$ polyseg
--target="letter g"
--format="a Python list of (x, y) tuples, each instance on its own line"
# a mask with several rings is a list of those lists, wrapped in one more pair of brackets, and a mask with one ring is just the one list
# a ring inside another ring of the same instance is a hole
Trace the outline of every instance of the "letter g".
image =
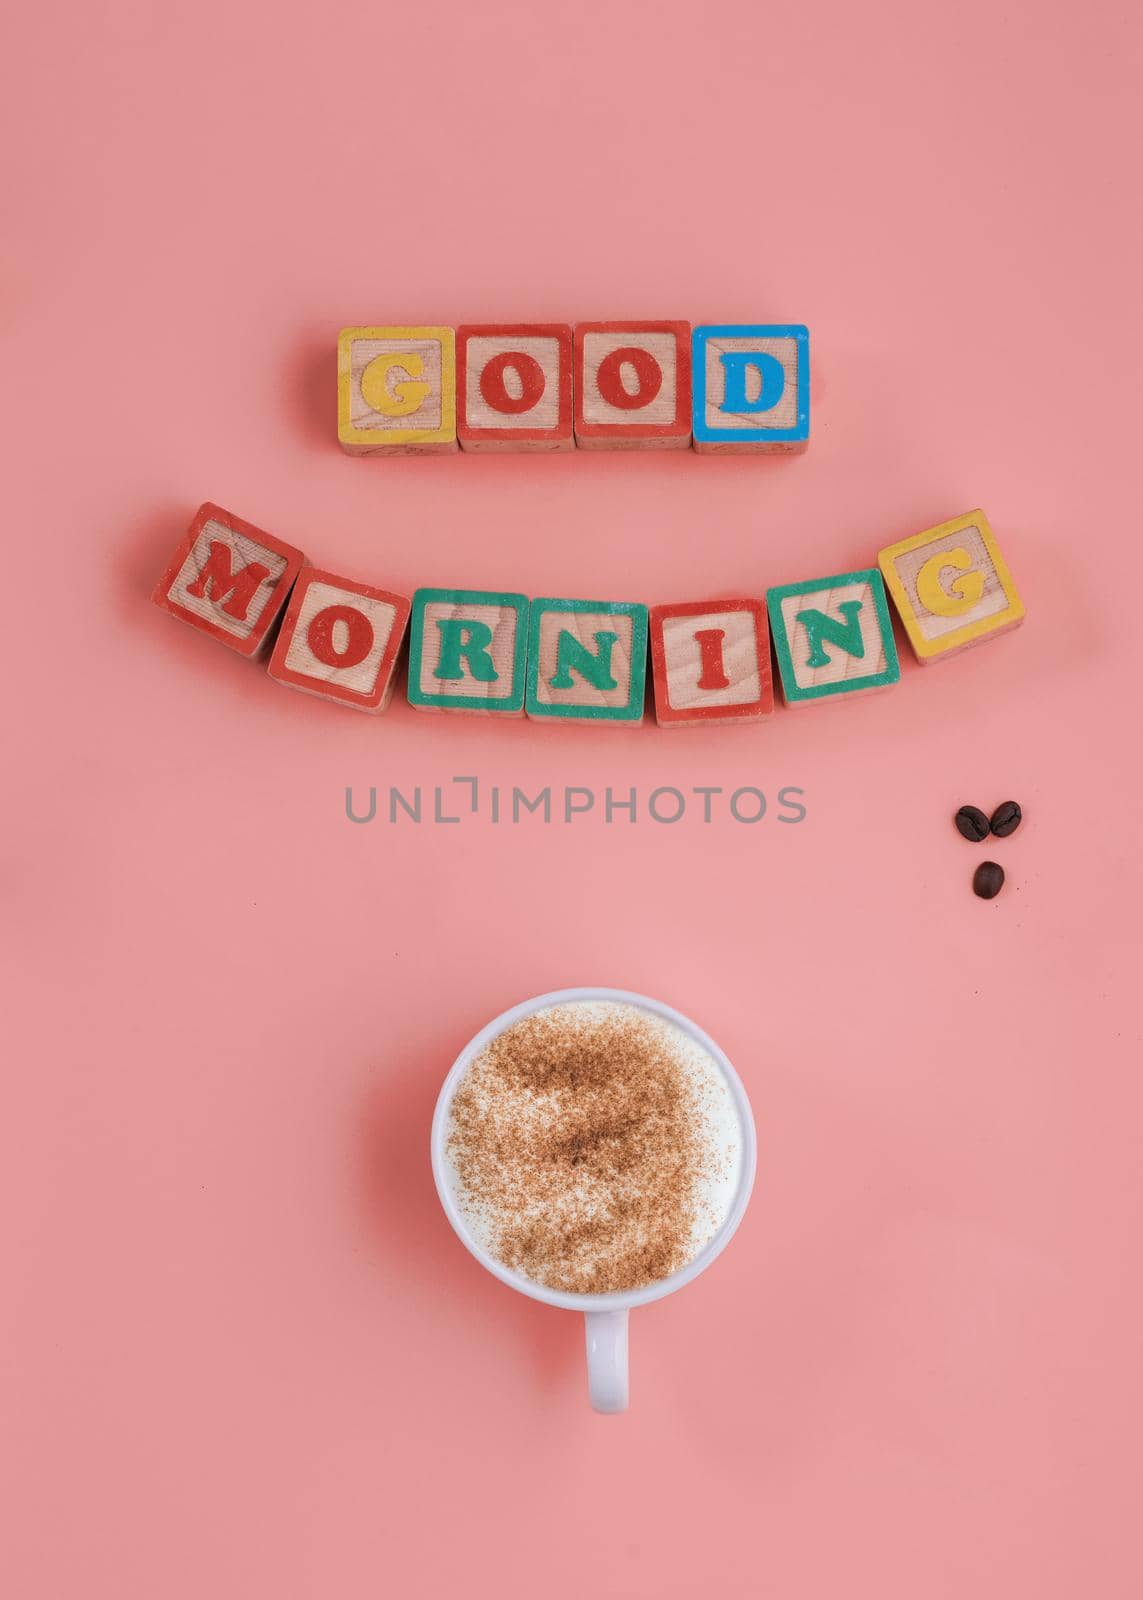
[[(406, 416), (416, 411), (429, 393), (430, 385), (425, 382), (409, 381), (421, 378), (424, 368), (423, 358), (414, 351), (382, 353), (368, 363), (361, 375), (360, 384), (362, 398), (373, 411), (392, 417)], [(390, 383), (390, 371), (395, 368), (406, 373), (408, 378)]]

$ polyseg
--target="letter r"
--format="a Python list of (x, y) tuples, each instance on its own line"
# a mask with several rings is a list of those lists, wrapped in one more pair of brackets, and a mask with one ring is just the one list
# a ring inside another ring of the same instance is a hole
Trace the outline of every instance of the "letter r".
[(473, 680), (480, 682), (494, 682), (499, 678), (489, 649), (494, 637), (491, 627), (483, 621), (450, 617), (437, 619), (437, 626), (441, 636), (439, 660), (433, 674), (439, 680), (462, 680), (466, 677), (465, 667)]

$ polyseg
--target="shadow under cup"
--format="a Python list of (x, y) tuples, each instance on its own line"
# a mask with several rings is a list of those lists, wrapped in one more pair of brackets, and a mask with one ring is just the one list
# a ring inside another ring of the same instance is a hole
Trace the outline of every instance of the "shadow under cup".
[[(740, 1223), (750, 1196), (756, 1168), (756, 1138), (752, 1113), (743, 1085), (723, 1052), (696, 1024), (667, 1005), (635, 993), (607, 988), (572, 988), (542, 995), (518, 1004), (489, 1023), (463, 1049), (445, 1079), (435, 1108), (431, 1136), (431, 1161), (438, 1194), (447, 1217), (464, 1245), (488, 1271), (517, 1291), (549, 1305), (585, 1314), (589, 1389), (592, 1408), (602, 1412), (618, 1412), (627, 1408), (628, 1392), (627, 1324), (629, 1310), (671, 1294), (693, 1280), (720, 1254)], [(447, 1144), (452, 1100), (471, 1062), (500, 1034), (520, 1020), (549, 1007), (577, 1002), (602, 1002), (636, 1008), (673, 1025), (703, 1050), (725, 1082), (738, 1122), (740, 1153), (737, 1184), (719, 1229), (684, 1267), (664, 1278), (630, 1291), (590, 1294), (553, 1290), (500, 1263), (475, 1237), (452, 1189)]]

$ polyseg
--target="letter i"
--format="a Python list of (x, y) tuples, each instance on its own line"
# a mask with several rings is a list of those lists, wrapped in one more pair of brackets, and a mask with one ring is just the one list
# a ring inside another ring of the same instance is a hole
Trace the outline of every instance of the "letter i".
[(701, 653), (701, 671), (697, 687), (701, 690), (712, 690), (725, 689), (731, 685), (725, 672), (722, 647), (726, 632), (722, 629), (697, 630), (694, 636)]

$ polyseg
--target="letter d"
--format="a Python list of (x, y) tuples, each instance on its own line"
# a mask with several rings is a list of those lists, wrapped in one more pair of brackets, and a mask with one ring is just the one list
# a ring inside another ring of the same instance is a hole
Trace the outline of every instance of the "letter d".
[[(758, 413), (772, 409), (782, 398), (785, 386), (785, 371), (781, 363), (773, 356), (765, 352), (721, 352), (720, 357), (724, 371), (724, 393), (720, 411), (742, 414)], [(748, 367), (759, 373), (760, 390), (754, 401), (747, 398), (746, 376)]]

